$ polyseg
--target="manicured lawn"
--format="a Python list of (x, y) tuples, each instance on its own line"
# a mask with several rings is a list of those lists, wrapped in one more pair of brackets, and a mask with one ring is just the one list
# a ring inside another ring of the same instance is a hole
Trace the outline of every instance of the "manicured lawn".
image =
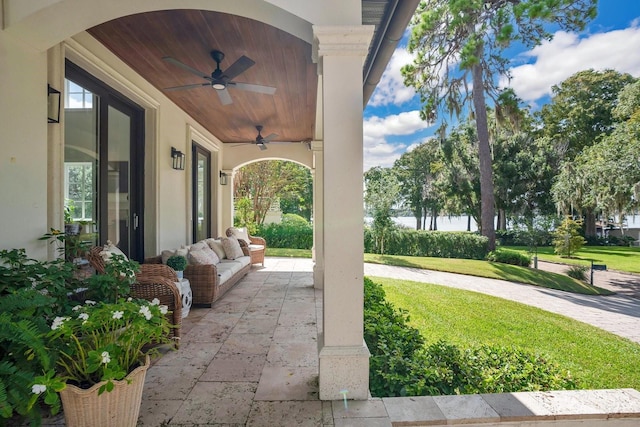
[[(563, 258), (555, 254), (553, 247), (538, 247), (538, 259), (544, 261), (572, 264), (590, 265), (591, 261), (597, 264), (606, 264), (608, 269), (634, 273), (640, 273), (640, 247), (602, 246), (585, 246), (571, 258)], [(520, 246), (504, 246), (505, 249), (511, 249), (520, 251), (524, 253), (528, 253), (528, 248)]]
[(478, 260), (456, 259), (425, 257), (416, 257), (389, 255), (365, 254), (365, 262), (418, 268), (498, 279), (572, 292), (590, 295), (612, 295), (610, 291), (584, 283), (564, 275), (529, 268)]
[(276, 248), (275, 248), (267, 247), (265, 255), (275, 257), (285, 257), (306, 258), (311, 258), (311, 250), (301, 249)]
[(553, 360), (578, 378), (583, 388), (640, 388), (640, 345), (586, 324), (532, 307), (482, 294), (435, 285), (376, 277), (371, 279), (383, 285), (389, 301), (397, 307), (407, 310), (411, 317), (411, 324), (418, 328), (429, 344), (440, 339), (459, 345), (483, 344), (513, 345), (526, 350), (549, 355)]

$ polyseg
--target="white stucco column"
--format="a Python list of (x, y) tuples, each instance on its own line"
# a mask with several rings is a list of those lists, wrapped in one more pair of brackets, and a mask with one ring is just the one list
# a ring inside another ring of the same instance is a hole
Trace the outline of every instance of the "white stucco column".
[(323, 238), (324, 234), (323, 197), (323, 169), (324, 165), (323, 158), (323, 145), (321, 141), (313, 141), (311, 144), (311, 149), (313, 153), (313, 166), (312, 170), (313, 182), (313, 241), (312, 255), (314, 263), (313, 271), (314, 287), (318, 289), (324, 289), (324, 242)]
[[(224, 234), (227, 228), (233, 226), (234, 207), (233, 202), (234, 174), (233, 170), (228, 169), (224, 169), (221, 171), (227, 175), (227, 185), (219, 185), (220, 193), (220, 201), (222, 208), (220, 222), (218, 226), (220, 227), (218, 235), (225, 238)], [(219, 178), (214, 181), (219, 183)]]
[(362, 69), (373, 31), (373, 26), (314, 26), (314, 52), (317, 56), (319, 71), (322, 79), (323, 131), (323, 186), (324, 262), (323, 333), (319, 341), (319, 391), (321, 400), (337, 400), (343, 397), (341, 390), (347, 390), (348, 399), (368, 399), (369, 352), (363, 339), (363, 196), (362, 184), (363, 164), (363, 92)]

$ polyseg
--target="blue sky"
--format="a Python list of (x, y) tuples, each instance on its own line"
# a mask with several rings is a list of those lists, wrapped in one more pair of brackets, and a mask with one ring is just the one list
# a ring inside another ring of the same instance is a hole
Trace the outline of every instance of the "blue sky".
[[(592, 68), (597, 70), (612, 69), (640, 77), (640, 0), (599, 0), (598, 15), (582, 33), (555, 32), (552, 42), (545, 42), (531, 51), (512, 49), (511, 64), (512, 81), (507, 85), (512, 87), (521, 98), (535, 110), (548, 101), (552, 86), (560, 83), (578, 71)], [(394, 53), (384, 74), (364, 111), (364, 171), (375, 166), (389, 167), (405, 152), (433, 135), (437, 126), (429, 126), (419, 118), (420, 102), (412, 89), (404, 87), (399, 69), (413, 59), (406, 49), (406, 35)]]

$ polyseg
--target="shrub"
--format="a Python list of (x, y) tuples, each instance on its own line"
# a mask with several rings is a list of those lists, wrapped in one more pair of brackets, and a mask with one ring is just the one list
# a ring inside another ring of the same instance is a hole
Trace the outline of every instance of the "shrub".
[(424, 340), (417, 329), (408, 325), (409, 317), (404, 311), (396, 310), (385, 298), (385, 294), (381, 285), (364, 278), (364, 338), (371, 353), (370, 364), (370, 391), (375, 396), (398, 396), (406, 394), (404, 390), (405, 383), (422, 369), (419, 355), (424, 345)]
[[(385, 254), (390, 255), (423, 256), (449, 258), (478, 259), (486, 259), (488, 241), (486, 237), (471, 232), (454, 232), (432, 231), (401, 229), (394, 229), (385, 236)], [(373, 233), (370, 228), (365, 228), (364, 238), (365, 253), (379, 253)]]
[(531, 265), (531, 257), (527, 255), (513, 250), (509, 250), (501, 248), (491, 252), (487, 256), (488, 261), (508, 264), (527, 267)]
[(570, 258), (572, 254), (578, 251), (586, 242), (584, 238), (580, 235), (580, 231), (583, 221), (581, 220), (574, 220), (570, 217), (566, 217), (553, 234), (554, 238), (553, 242), (555, 247), (555, 253)]
[(530, 353), (518, 348), (493, 345), (479, 345), (464, 349), (441, 340), (429, 346), (426, 350), (424, 375), (405, 387), (409, 395), (440, 395), (463, 394), (496, 393), (569, 389), (577, 389), (577, 383), (568, 373), (544, 356)]
[(298, 215), (292, 214), (284, 214), (282, 223), (278, 224), (274, 223), (260, 226), (255, 234), (265, 239), (268, 247), (280, 248), (303, 249), (311, 249), (313, 244), (313, 229), (310, 223)]
[(578, 280), (586, 282), (587, 280), (586, 274), (589, 269), (589, 267), (581, 265), (573, 265), (569, 267), (569, 269), (565, 272), (568, 276)]
[(441, 340), (425, 348), (425, 342), (419, 331), (408, 324), (410, 319), (406, 311), (398, 310), (386, 300), (383, 286), (364, 278), (364, 337), (371, 353), (370, 364), (370, 390), (373, 396), (380, 397), (465, 394), (567, 389), (576, 389), (576, 383), (570, 375), (544, 356), (526, 352), (518, 348), (489, 345), (480, 345), (465, 349)]
[[(62, 260), (42, 262), (28, 258), (24, 249), (0, 250), (0, 425), (4, 425), (3, 418), (16, 422), (16, 417), (28, 418), (34, 424), (38, 424), (41, 417), (39, 396), (33, 393), (31, 387), (37, 377), (46, 373), (53, 375), (55, 359), (45, 341), (45, 334), (50, 331), (49, 324), (57, 313), (71, 312), (74, 303), (67, 296), (81, 285), (74, 276), (75, 266)], [(45, 393), (45, 403), (49, 404), (53, 414), (59, 409), (55, 387)]]

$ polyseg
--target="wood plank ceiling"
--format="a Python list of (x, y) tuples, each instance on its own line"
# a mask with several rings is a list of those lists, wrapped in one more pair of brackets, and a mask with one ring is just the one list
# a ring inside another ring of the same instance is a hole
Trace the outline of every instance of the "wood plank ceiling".
[[(138, 14), (116, 19), (91, 28), (88, 32), (224, 143), (253, 141), (256, 136), (255, 125), (264, 125), (263, 137), (272, 133), (279, 134), (273, 141), (300, 141), (313, 138), (315, 125), (317, 80), (316, 66), (311, 59), (311, 45), (279, 29), (251, 19), (217, 12), (193, 10), (170, 10)], [(244, 54), (256, 63), (232, 81), (276, 87), (275, 95), (257, 93), (231, 88), (227, 89), (234, 103), (223, 105), (212, 86), (172, 91), (163, 90), (170, 87), (207, 82), (205, 80), (162, 58), (169, 56), (209, 76), (216, 66), (209, 53), (214, 49), (224, 52), (225, 57), (220, 66), (223, 71)]]

